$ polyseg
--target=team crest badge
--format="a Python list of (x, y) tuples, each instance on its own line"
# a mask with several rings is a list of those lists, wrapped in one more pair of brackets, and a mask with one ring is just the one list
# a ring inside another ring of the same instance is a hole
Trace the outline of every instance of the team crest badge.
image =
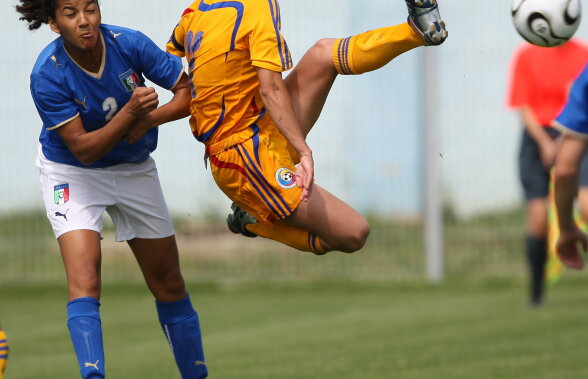
[(295, 173), (291, 170), (287, 168), (279, 168), (276, 172), (276, 180), (279, 186), (283, 188), (288, 189), (295, 187), (296, 185)]
[(69, 184), (65, 183), (67, 184), (62, 184), (54, 186), (54, 200), (55, 204), (62, 205), (69, 201)]
[(135, 88), (137, 88), (140, 84), (140, 80), (138, 75), (131, 69), (129, 69), (129, 70), (119, 76), (119, 77), (125, 88), (128, 92), (133, 92)]

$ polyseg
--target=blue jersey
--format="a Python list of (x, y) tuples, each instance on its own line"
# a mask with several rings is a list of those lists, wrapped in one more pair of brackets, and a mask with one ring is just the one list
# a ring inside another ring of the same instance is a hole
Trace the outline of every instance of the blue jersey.
[(584, 138), (588, 138), (588, 65), (586, 65), (578, 78), (574, 81), (566, 104), (560, 115), (556, 118), (555, 123), (558, 128), (565, 132), (571, 132)]
[(40, 54), (32, 71), (30, 87), (33, 99), (43, 123), (43, 127), (39, 138), (45, 157), (52, 161), (81, 167), (100, 168), (123, 163), (140, 163), (146, 160), (151, 152), (157, 147), (158, 128), (151, 129), (142, 139), (131, 145), (125, 142), (120, 142), (101, 159), (88, 167), (76, 159), (55, 129), (80, 116), (85, 130), (89, 132), (102, 128), (129, 100), (136, 86), (144, 86), (144, 76), (160, 87), (171, 89), (178, 81), (183, 71), (181, 59), (159, 49), (149, 38), (140, 32), (122, 27), (102, 24), (100, 28), (104, 49), (102, 64), (98, 73), (92, 73), (85, 70), (72, 59), (64, 48), (62, 38), (58, 38), (48, 45)]

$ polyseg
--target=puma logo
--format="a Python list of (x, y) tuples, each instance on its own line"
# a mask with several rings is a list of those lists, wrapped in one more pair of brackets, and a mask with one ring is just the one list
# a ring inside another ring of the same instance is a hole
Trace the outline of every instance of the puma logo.
[(112, 34), (114, 39), (115, 39), (123, 33), (116, 33), (111, 30), (110, 29), (111, 34)]
[(55, 213), (55, 217), (62, 217), (67, 221), (68, 221), (67, 217), (67, 213), (69, 210), (69, 209), (64, 213), (63, 213), (56, 211)]
[(86, 109), (87, 109), (86, 101), (87, 97), (88, 96), (85, 96), (83, 101), (78, 99), (74, 97), (74, 102), (75, 102), (83, 106), (85, 110)]
[(63, 65), (57, 62), (57, 58), (53, 55), (52, 54), (51, 59), (56, 65), (56, 66), (60, 66)]
[(201, 365), (205, 365), (205, 362), (197, 360), (196, 362), (195, 360), (195, 364), (196, 366)]
[(88, 362), (84, 363), (84, 367), (86, 368), (91, 367), (96, 368), (94, 369), (99, 370), (98, 366), (99, 360), (97, 360), (96, 363), (90, 363)]

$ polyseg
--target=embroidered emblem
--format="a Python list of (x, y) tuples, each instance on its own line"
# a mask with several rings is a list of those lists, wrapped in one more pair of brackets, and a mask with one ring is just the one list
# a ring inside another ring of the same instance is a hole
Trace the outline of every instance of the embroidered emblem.
[(69, 184), (65, 183), (67, 184), (62, 184), (54, 186), (54, 200), (55, 204), (62, 205), (69, 201)]
[(137, 88), (140, 84), (140, 80), (138, 75), (131, 69), (129, 69), (129, 70), (119, 76), (119, 78), (128, 92), (133, 92), (135, 88)]
[(295, 173), (291, 170), (287, 168), (279, 168), (276, 172), (275, 176), (277, 182), (279, 186), (283, 188), (288, 189), (292, 188), (296, 186)]

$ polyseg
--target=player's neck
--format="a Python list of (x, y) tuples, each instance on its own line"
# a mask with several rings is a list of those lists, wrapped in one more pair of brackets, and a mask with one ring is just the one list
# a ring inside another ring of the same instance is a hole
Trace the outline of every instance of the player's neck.
[(64, 47), (71, 58), (73, 60), (81, 67), (87, 71), (94, 73), (98, 73), (100, 70), (102, 64), (104, 51), (104, 46), (102, 36), (100, 33), (100, 39), (93, 48), (89, 49), (81, 49), (73, 45), (68, 43), (64, 39)]

